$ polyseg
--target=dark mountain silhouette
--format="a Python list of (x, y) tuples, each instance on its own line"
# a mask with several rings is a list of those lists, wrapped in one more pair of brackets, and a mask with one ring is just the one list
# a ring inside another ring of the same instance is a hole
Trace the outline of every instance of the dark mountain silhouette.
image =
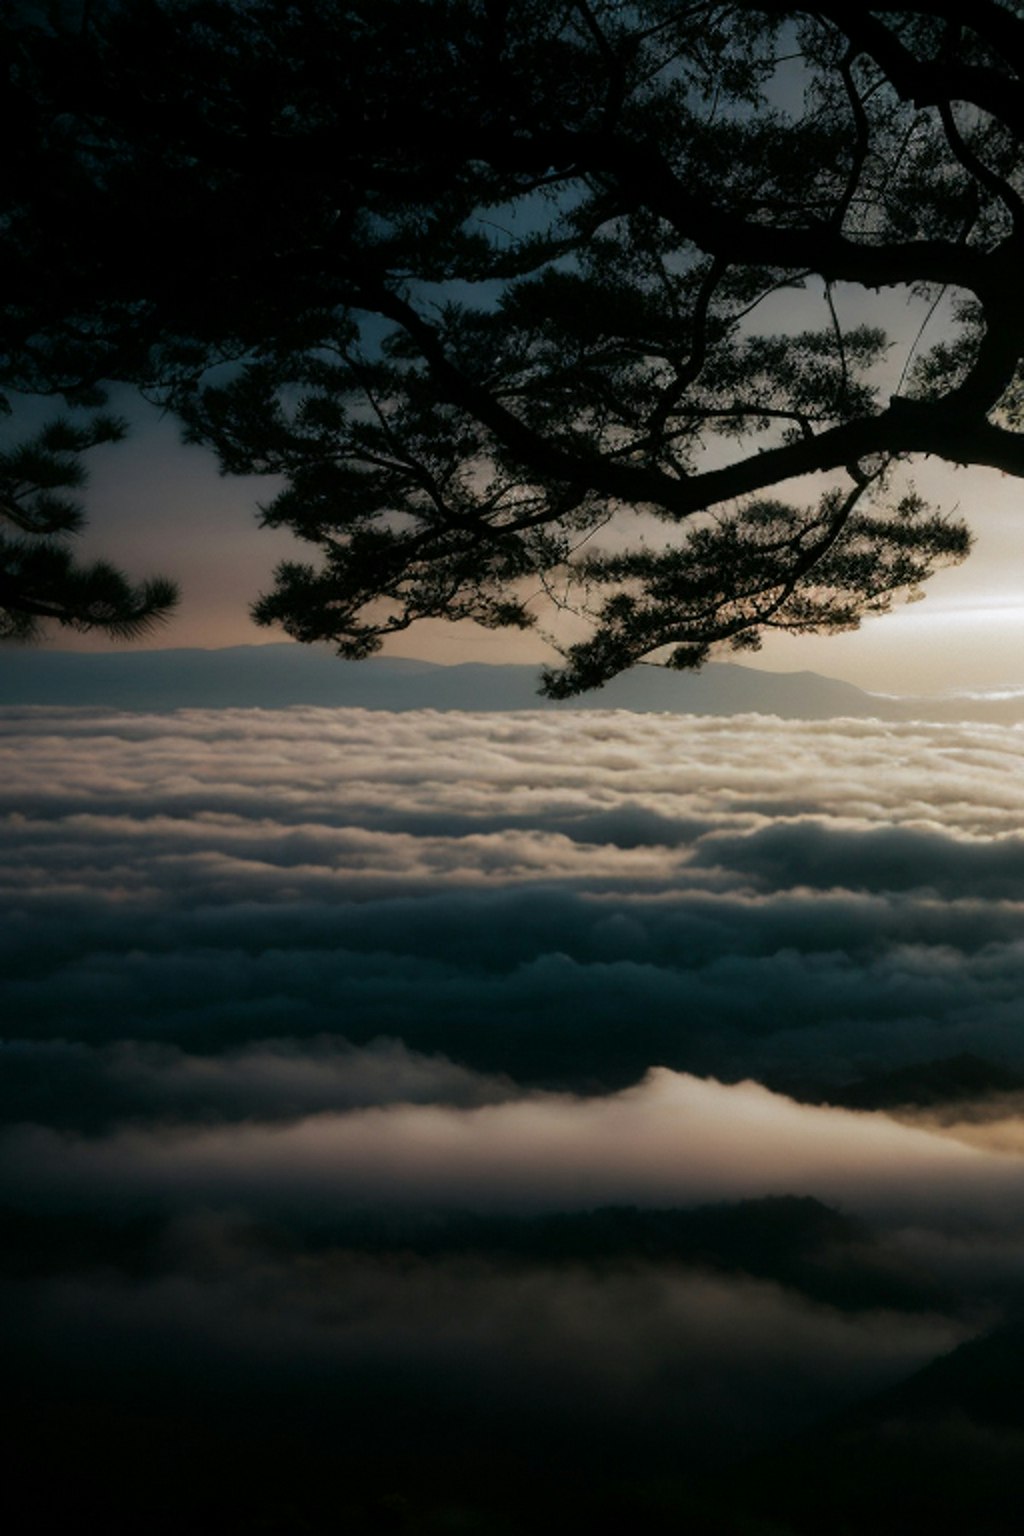
[[(480, 1258), (514, 1267), (583, 1265), (600, 1270), (625, 1266), (673, 1265), (770, 1280), (798, 1291), (814, 1301), (848, 1311), (887, 1309), (914, 1312), (950, 1308), (956, 1304), (929, 1276), (889, 1251), (867, 1224), (808, 1196), (771, 1196), (690, 1208), (649, 1209), (627, 1206), (529, 1216), (461, 1214), (420, 1218), (380, 1214), (341, 1218), (306, 1230), (253, 1227), (245, 1239), (259, 1249), (406, 1256), (428, 1261), (453, 1256)], [(150, 1216), (104, 1220), (0, 1208), (0, 1274), (28, 1278), (103, 1265), (131, 1277), (158, 1272), (164, 1237), (162, 1222)]]
[(1024, 715), (1024, 699), (897, 699), (871, 694), (852, 685), (811, 672), (776, 673), (725, 663), (712, 663), (697, 673), (682, 673), (652, 666), (639, 666), (591, 694), (558, 703), (538, 696), (539, 670), (535, 666), (470, 663), (445, 667), (405, 658), (373, 658), (364, 662), (342, 662), (328, 646), (301, 646), (287, 643), (208, 650), (186, 649), (92, 653), (6, 647), (0, 667), (0, 706), (72, 705), (160, 711), (177, 708), (339, 706), (398, 711), (423, 708), (486, 711), (614, 708), (639, 711), (726, 715), (755, 712), (802, 719), (851, 718), (1014, 721)]
[(870, 1072), (852, 1082), (831, 1084), (780, 1076), (772, 1079), (772, 1087), (802, 1102), (865, 1110), (922, 1109), (982, 1101), (999, 1095), (1024, 1091), (1024, 1072), (970, 1053), (965, 1053)]
[(1024, 1089), (1024, 1074), (971, 1053), (962, 1054), (871, 1074), (828, 1095), (829, 1102), (849, 1108), (882, 1109), (909, 1106), (924, 1108), (967, 1101)]
[(866, 1224), (808, 1196), (771, 1196), (690, 1208), (648, 1209), (628, 1206), (526, 1217), (467, 1215), (412, 1226), (367, 1222), (338, 1229), (325, 1228), (315, 1236), (316, 1243), (381, 1252), (399, 1251), (433, 1258), (445, 1254), (474, 1254), (520, 1264), (584, 1264), (601, 1267), (623, 1264), (674, 1264), (773, 1280), (823, 1304), (853, 1311), (876, 1308), (915, 1311), (947, 1307), (953, 1303), (930, 1278), (889, 1253)]
[[(505, 1536), (637, 1530), (725, 1536), (766, 1528), (749, 1525), (727, 1468), (746, 1453), (743, 1442), (700, 1425), (651, 1427), (635, 1440), (628, 1422), (588, 1414), (583, 1402), (569, 1422), (537, 1405), (536, 1424), (496, 1401), (468, 1416), (458, 1395), (417, 1374), (414, 1363), (380, 1381), (370, 1365), (253, 1377), (224, 1363), (201, 1374), (196, 1359), (170, 1351), (104, 1360), (100, 1380), (85, 1349), (80, 1363), (7, 1336), (7, 1378), (19, 1411), (10, 1439), (18, 1472), (39, 1490), (26, 1531), (41, 1536), (89, 1509), (111, 1511), (104, 1529), (118, 1536), (140, 1529), (162, 1536), (187, 1528), (250, 1536), (254, 1532), (401, 1532), (440, 1536), (457, 1532)], [(936, 1285), (893, 1259), (868, 1226), (810, 1197), (782, 1196), (679, 1209), (622, 1207), (531, 1216), (373, 1214), (326, 1218), (314, 1228), (254, 1227), (238, 1236), (271, 1259), (312, 1254), (342, 1266), (354, 1252), (372, 1256), (384, 1271), (443, 1260), (505, 1277), (510, 1286), (531, 1269), (681, 1266), (774, 1281), (821, 1305), (853, 1313), (891, 1309), (921, 1311), (943, 1304)], [(107, 1222), (41, 1211), (0, 1213), (2, 1278), (32, 1284), (61, 1273), (145, 1284), (160, 1280), (168, 1253), (162, 1221), (130, 1214)], [(767, 1456), (750, 1486), (770, 1502), (776, 1493)], [(51, 1476), (57, 1445), (61, 1476)], [(803, 1455), (803, 1441), (785, 1454)]]

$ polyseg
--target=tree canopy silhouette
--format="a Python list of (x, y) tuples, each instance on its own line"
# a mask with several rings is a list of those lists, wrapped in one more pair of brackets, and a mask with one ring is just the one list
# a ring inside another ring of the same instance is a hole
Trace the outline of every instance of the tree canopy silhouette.
[[(755, 648), (764, 629), (848, 629), (968, 551), (965, 526), (927, 506), (901, 474), (917, 455), (1023, 474), (1024, 8), (1017, 0), (872, 5), (593, 0), (129, 0), (25, 10), (3, 26), (7, 57), (3, 377), (11, 389), (80, 395), (105, 379), (132, 380), (180, 417), (188, 438), (214, 448), (224, 470), (283, 477), (261, 518), (310, 542), (315, 558), (283, 564), (255, 617), (358, 657), (424, 616), (526, 628), (559, 608), (574, 613), (548, 693), (586, 690), (645, 657), (693, 667), (718, 643)], [(896, 349), (876, 319), (884, 290), (908, 297), (916, 338)], [(23, 577), (6, 565), (0, 599)]]
[[(100, 412), (83, 425), (59, 416), (0, 455), (0, 640), (30, 640), (37, 637), (46, 619), (76, 630), (102, 629), (116, 638), (131, 639), (165, 617), (177, 602), (177, 588), (167, 578), (151, 578), (135, 585), (108, 561), (79, 562), (67, 540), (84, 526), (82, 506), (66, 493), (85, 484), (84, 453), (100, 444), (123, 438), (126, 424)], [(0, 405), (11, 411), (6, 397), (0, 397)]]

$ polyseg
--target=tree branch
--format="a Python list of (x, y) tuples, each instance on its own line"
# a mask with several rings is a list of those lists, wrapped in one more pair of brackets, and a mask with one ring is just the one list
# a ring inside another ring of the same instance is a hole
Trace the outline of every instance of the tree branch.
[(815, 271), (826, 280), (852, 282), (871, 288), (903, 286), (921, 282), (942, 283), (976, 292), (985, 279), (986, 253), (942, 238), (870, 244), (850, 239), (824, 224), (792, 228), (756, 223), (721, 208), (708, 196), (683, 184), (655, 145), (595, 131), (559, 130), (535, 134), (525, 141), (489, 133), (478, 147), (497, 166), (530, 165), (541, 161), (562, 166), (564, 172), (613, 178), (622, 211), (643, 208), (663, 218), (678, 236), (730, 264)]
[(909, 8), (921, 14), (968, 26), (976, 35), (995, 49), (997, 53), (1011, 63), (1019, 75), (1024, 75), (1024, 22), (995, 0), (971, 0), (966, 6), (963, 0), (920, 0), (911, 8), (897, 0), (883, 0), (880, 4), (872, 0), (871, 10), (889, 13), (905, 13)]
[(1024, 201), (1009, 182), (985, 165), (964, 140), (956, 124), (949, 101), (943, 101), (937, 105), (948, 145), (958, 161), (978, 183), (984, 186), (1000, 200), (1010, 214), (1016, 234), (1024, 231)]
[[(1018, 136), (1024, 135), (1024, 95), (1018, 82), (997, 72), (954, 61), (919, 61), (890, 29), (863, 8), (849, 4), (847, 0), (825, 0), (814, 7), (814, 13), (830, 21), (860, 53), (868, 54), (882, 70), (900, 97), (919, 107), (934, 107), (943, 101), (958, 100), (975, 105), (1008, 126)], [(965, 22), (964, 7), (944, 6), (940, 9), (918, 6), (913, 9)], [(766, 0), (755, 8), (772, 14), (791, 13), (793, 8), (783, 0)], [(898, 9), (884, 6), (876, 9)]]
[[(682, 519), (715, 504), (756, 492), (798, 476), (834, 470), (872, 455), (932, 454), (955, 463), (976, 462), (1024, 476), (1024, 436), (994, 426), (984, 419), (1014, 378), (1020, 353), (1019, 318), (1011, 322), (1001, 311), (983, 338), (977, 360), (964, 382), (940, 401), (912, 401), (896, 398), (885, 411), (836, 426), (799, 442), (755, 453), (729, 466), (681, 479), (649, 466), (616, 462), (604, 454), (586, 453), (541, 435), (511, 412), (483, 386), (468, 377), (450, 359), (436, 333), (408, 302), (380, 286), (364, 295), (366, 306), (399, 323), (416, 343), (445, 399), (469, 412), (493, 433), (498, 442), (532, 472), (633, 506), (650, 505), (673, 519)], [(554, 520), (556, 513), (536, 514), (534, 524)]]

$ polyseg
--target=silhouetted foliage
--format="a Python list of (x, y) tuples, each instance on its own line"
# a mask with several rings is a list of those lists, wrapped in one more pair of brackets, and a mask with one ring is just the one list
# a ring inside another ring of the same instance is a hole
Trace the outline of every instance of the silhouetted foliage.
[(86, 564), (76, 560), (66, 540), (83, 527), (82, 507), (65, 493), (86, 483), (82, 454), (101, 443), (118, 441), (124, 434), (123, 422), (99, 413), (84, 427), (58, 416), (36, 433), (0, 455), (0, 640), (34, 640), (46, 619), (77, 630), (101, 629), (117, 638), (133, 638), (169, 612), (178, 599), (175, 584), (161, 577), (134, 585), (112, 565), (102, 560)]
[[(73, 6), (5, 23), (10, 79), (4, 265), (5, 377), (12, 388), (73, 392), (102, 378), (133, 379), (180, 416), (189, 438), (214, 448), (225, 470), (284, 477), (262, 517), (313, 544), (319, 560), (284, 564), (255, 616), (358, 658), (423, 616), (525, 627), (562, 608), (576, 615), (561, 628), (567, 665), (545, 684), (557, 696), (595, 686), (646, 656), (694, 667), (716, 643), (751, 649), (764, 629), (848, 629), (968, 551), (965, 527), (927, 507), (897, 471), (918, 454), (1022, 474), (1022, 170), (1024, 11), (1017, 0), (882, 5), (511, 0), (153, 0)], [(880, 289), (912, 297), (918, 341), (896, 352), (872, 317)], [(790, 501), (779, 488), (804, 475), (818, 480)]]

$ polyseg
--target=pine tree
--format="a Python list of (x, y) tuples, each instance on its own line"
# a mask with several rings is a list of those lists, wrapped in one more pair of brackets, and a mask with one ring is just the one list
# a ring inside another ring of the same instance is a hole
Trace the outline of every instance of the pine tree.
[(134, 638), (167, 615), (178, 599), (175, 584), (157, 577), (134, 585), (108, 561), (78, 562), (69, 541), (84, 525), (83, 508), (67, 491), (84, 487), (87, 475), (82, 456), (92, 447), (121, 440), (126, 432), (123, 421), (97, 413), (85, 425), (57, 416), (29, 438), (0, 454), (0, 640), (37, 640), (47, 620), (80, 631), (99, 629), (118, 639)]
[[(8, 23), (13, 155), (6, 172), (5, 306), (11, 386), (71, 390), (102, 377), (134, 380), (179, 416), (190, 439), (213, 447), (224, 470), (284, 477), (261, 517), (306, 539), (315, 558), (283, 565), (255, 616), (358, 657), (425, 616), (523, 627), (575, 612), (551, 694), (585, 690), (644, 658), (698, 666), (715, 646), (756, 647), (765, 629), (841, 631), (918, 589), (936, 567), (967, 554), (969, 531), (916, 496), (904, 470), (922, 454), (1022, 475), (1024, 12), (1019, 0), (941, 0), (905, 5), (498, 0), (150, 0), (71, 7), (55, 19)], [(924, 322), (901, 367), (871, 310), (880, 290), (912, 297)]]

